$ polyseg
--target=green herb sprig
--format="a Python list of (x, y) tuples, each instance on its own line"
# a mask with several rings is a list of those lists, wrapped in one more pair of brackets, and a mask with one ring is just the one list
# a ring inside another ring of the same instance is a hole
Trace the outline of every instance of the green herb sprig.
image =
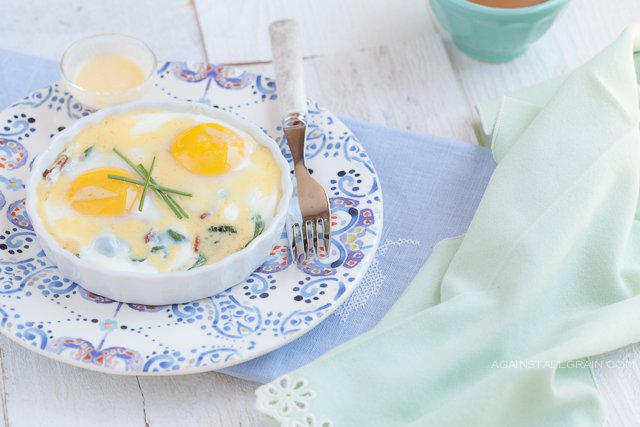
[(172, 193), (188, 197), (192, 197), (192, 194), (162, 186), (155, 181), (151, 175), (155, 164), (155, 156), (148, 171), (142, 164), (136, 165), (121, 152), (117, 148), (113, 148), (113, 151), (139, 175), (144, 181), (139, 181), (117, 175), (108, 174), (108, 178), (124, 181), (143, 186), (144, 187), (139, 206), (139, 211), (142, 209), (146, 195), (147, 189), (151, 188), (154, 193), (164, 201), (179, 219), (186, 218), (190, 217), (179, 204), (175, 200), (172, 196), (166, 193)]
[[(146, 178), (144, 184), (142, 193), (139, 204), (138, 211), (142, 211), (143, 208), (146, 195), (150, 182), (151, 178), (151, 174), (153, 171), (155, 165), (156, 157), (154, 156)], [(143, 167), (142, 164), (138, 164), (139, 167)]]
[[(155, 185), (150, 182), (149, 187), (153, 190), (159, 190), (163, 192), (168, 193), (185, 196), (188, 197), (192, 197), (192, 194), (187, 192), (182, 191), (159, 185)], [(146, 182), (137, 180), (127, 177), (119, 175), (113, 174), (108, 174), (107, 177), (111, 179), (118, 180), (143, 186)]]

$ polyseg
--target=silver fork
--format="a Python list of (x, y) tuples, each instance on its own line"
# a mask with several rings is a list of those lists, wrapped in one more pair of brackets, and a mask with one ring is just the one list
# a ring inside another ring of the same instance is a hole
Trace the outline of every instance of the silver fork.
[(302, 223), (295, 223), (291, 225), (292, 240), (293, 244), (292, 251), (297, 259), (311, 258), (322, 253), (328, 254), (330, 249), (330, 208), (328, 196), (323, 188), (309, 173), (305, 163), (304, 146), (306, 139), (306, 123), (303, 116), (297, 112), (284, 117), (283, 122), (284, 133), (291, 151), (294, 164), (294, 174), (296, 179), (298, 200), (302, 217)]
[(294, 164), (294, 174), (297, 186), (297, 192), (301, 215), (301, 221), (292, 223), (287, 231), (290, 237), (292, 254), (298, 262), (323, 254), (330, 254), (330, 204), (325, 190), (311, 175), (306, 167), (304, 152), (307, 126), (306, 121), (306, 99), (304, 85), (300, 31), (296, 22), (292, 20), (281, 20), (270, 24), (271, 44), (280, 106), (282, 113), (282, 123), (284, 134), (290, 149)]

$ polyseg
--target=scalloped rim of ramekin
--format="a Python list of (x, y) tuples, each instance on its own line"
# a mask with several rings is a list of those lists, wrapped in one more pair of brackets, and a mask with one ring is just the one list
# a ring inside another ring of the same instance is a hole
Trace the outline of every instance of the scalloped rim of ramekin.
[[(45, 150), (38, 154), (33, 164), (27, 184), (26, 209), (37, 237), (45, 240), (48, 246), (70, 262), (94, 273), (104, 275), (114, 279), (129, 278), (151, 283), (159, 280), (174, 279), (186, 280), (222, 269), (238, 258), (249, 258), (253, 256), (252, 251), (263, 240), (274, 234), (276, 225), (284, 222), (293, 191), (289, 164), (282, 154), (277, 143), (264, 132), (260, 127), (238, 115), (195, 102), (179, 101), (139, 101), (102, 109), (78, 120), (52, 138), (51, 143)], [(77, 257), (60, 246), (58, 242), (44, 227), (39, 216), (37, 206), (39, 201), (36, 192), (37, 184), (42, 178), (42, 173), (57, 157), (69, 141), (83, 129), (99, 122), (107, 117), (119, 115), (138, 110), (163, 110), (171, 112), (183, 112), (199, 113), (217, 120), (226, 121), (252, 136), (258, 143), (268, 147), (282, 172), (281, 181), (282, 194), (277, 206), (276, 213), (265, 230), (244, 248), (227, 256), (216, 262), (191, 270), (172, 272), (159, 272), (147, 273), (110, 270)]]

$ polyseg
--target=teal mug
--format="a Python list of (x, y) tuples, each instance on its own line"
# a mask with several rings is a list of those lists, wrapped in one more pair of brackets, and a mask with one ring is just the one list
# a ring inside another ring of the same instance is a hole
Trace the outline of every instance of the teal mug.
[(430, 0), (431, 7), (439, 22), (451, 35), (456, 46), (463, 52), (470, 56), (480, 60), (491, 62), (501, 62), (510, 60), (524, 53), (531, 43), (537, 40), (549, 29), (559, 12), (565, 7), (569, 0), (549, 0), (533, 6), (514, 8), (500, 8), (485, 6), (465, 0)]

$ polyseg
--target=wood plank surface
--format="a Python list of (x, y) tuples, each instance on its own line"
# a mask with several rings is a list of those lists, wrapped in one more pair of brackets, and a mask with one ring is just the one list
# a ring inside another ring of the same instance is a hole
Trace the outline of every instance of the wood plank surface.
[[(19, 427), (55, 425), (80, 425), (88, 420), (93, 426), (128, 425), (132, 420), (142, 426), (142, 400), (134, 377), (123, 378), (83, 370), (47, 359), (8, 341), (6, 337), (0, 337), (2, 359), (3, 379), (3, 400), (5, 404), (3, 422), (8, 426)], [(108, 417), (96, 416), (105, 413)]]
[[(267, 26), (272, 19), (294, 17), (302, 23), (306, 48), (305, 71), (309, 95), (336, 113), (403, 128), (450, 137), (476, 143), (474, 104), (571, 70), (608, 44), (631, 22), (640, 22), (640, 3), (636, 0), (573, 0), (551, 30), (522, 57), (505, 64), (487, 64), (469, 58), (458, 52), (430, 13), (426, 0), (400, 0), (392, 4), (382, 0), (327, 0), (319, 3), (309, 0), (242, 0), (102, 0), (83, 2), (68, 0), (2, 0), (3, 24), (0, 28), (0, 47), (56, 59), (70, 42), (86, 34), (107, 31), (125, 32), (144, 39), (162, 59), (186, 59), (245, 64), (255, 72), (271, 73)], [(44, 358), (0, 337), (0, 424), (8, 426), (84, 426), (88, 425), (157, 426), (201, 425), (227, 427), (264, 425), (252, 406), (256, 384), (215, 373), (160, 378), (108, 376), (71, 367)], [(615, 362), (612, 366), (592, 370), (609, 412), (608, 427), (640, 425), (640, 346), (636, 345), (600, 357)]]
[(594, 365), (592, 372), (599, 389), (606, 401), (608, 413), (607, 427), (637, 427), (640, 423), (640, 385), (640, 344), (635, 344), (607, 354), (592, 358)]
[[(389, 45), (363, 49), (349, 53), (336, 53), (304, 60), (304, 70), (308, 96), (337, 115), (347, 116), (399, 128), (449, 137), (454, 139), (477, 143), (471, 120), (473, 108), (467, 103), (452, 70), (438, 35), (423, 35), (415, 39), (399, 41)], [(273, 75), (271, 64), (243, 66), (257, 73)]]
[(263, 62), (271, 59), (268, 32), (268, 24), (276, 19), (292, 18), (300, 21), (305, 56), (310, 57), (341, 52), (350, 52), (369, 47), (375, 47), (401, 40), (411, 39), (430, 30), (425, 24), (428, 11), (427, 3), (422, 0), (395, 0), (391, 3), (383, 0), (325, 0), (321, 1), (307, 0), (292, 1), (288, 0), (239, 0), (195, 0), (199, 20), (209, 61), (227, 63)]
[(79, 38), (96, 33), (111, 32), (121, 32), (140, 38), (150, 46), (159, 58), (189, 58), (195, 60), (204, 60), (205, 56), (198, 24), (192, 2), (188, 0), (93, 0), (89, 1), (67, 0), (1, 0), (0, 5), (0, 16), (2, 20), (0, 27), (0, 48), (19, 51), (52, 59), (58, 60), (68, 45)]
[(222, 374), (212, 372), (202, 374), (168, 377), (140, 377), (140, 384), (144, 395), (147, 424), (154, 427), (197, 426), (218, 426), (222, 427), (243, 426), (249, 427), (262, 425), (262, 421), (254, 408), (255, 400), (255, 390), (259, 384), (241, 380)]

